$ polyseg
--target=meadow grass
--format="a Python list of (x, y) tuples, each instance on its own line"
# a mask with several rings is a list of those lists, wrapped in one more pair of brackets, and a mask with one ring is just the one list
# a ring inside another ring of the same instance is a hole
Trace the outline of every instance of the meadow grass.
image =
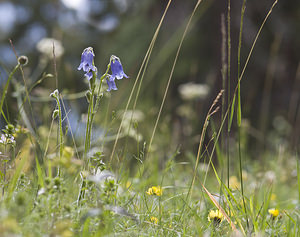
[[(231, 1), (228, 0), (228, 8), (227, 17), (223, 16), (221, 22), (222, 50), (222, 89), (215, 95), (199, 132), (197, 152), (192, 151), (186, 152), (184, 158), (178, 158), (180, 154), (180, 144), (172, 144), (172, 132), (166, 119), (162, 117), (166, 100), (180, 53), (197, 11), (201, 7), (202, 1), (198, 1), (187, 21), (179, 41), (160, 104), (149, 122), (137, 108), (143, 83), (157, 38), (172, 0), (169, 0), (146, 53), (136, 77), (131, 76), (134, 82), (124, 109), (111, 114), (110, 101), (114, 100), (113, 91), (107, 92), (103, 85), (103, 81), (110, 80), (109, 70), (114, 74), (112, 66), (115, 61), (111, 58), (104, 74), (97, 80), (97, 71), (93, 71), (89, 83), (89, 89), (83, 93), (71, 95), (55, 90), (46, 101), (54, 100), (55, 106), (49, 110), (50, 124), (43, 124), (38, 128), (29, 121), (27, 113), (33, 114), (31, 89), (39, 83), (27, 86), (23, 71), (24, 63), (20, 57), (16, 67), (10, 73), (2, 92), (0, 106), (1, 114), (7, 125), (2, 131), (0, 149), (1, 169), (0, 236), (199, 236), (299, 236), (300, 202), (300, 170), (298, 154), (294, 154), (283, 143), (275, 150), (267, 150), (257, 155), (261, 159), (253, 159), (248, 153), (245, 144), (247, 125), (242, 116), (241, 83), (258, 39), (263, 28), (277, 2), (273, 2), (258, 30), (243, 66), (241, 64), (242, 37), (246, 0), (242, 4), (238, 47), (237, 64), (238, 72), (236, 77), (230, 74), (233, 61), (231, 51)], [(70, 125), (68, 114), (64, 101), (70, 97), (74, 98), (87, 96), (88, 104), (84, 140), (76, 140), (72, 130), (67, 129), (63, 124)], [(13, 86), (18, 102), (18, 120), (12, 122), (6, 114), (8, 93), (9, 86)], [(97, 118), (105, 121), (105, 130), (98, 140), (93, 140), (93, 135), (96, 131)], [(26, 94), (14, 79), (18, 70), (21, 70)], [(237, 128), (237, 136), (232, 132), (233, 128)], [(230, 87), (235, 83), (235, 89), (231, 92)], [(147, 125), (145, 129), (140, 129), (143, 123)], [(54, 77), (59, 80), (55, 69)], [(221, 113), (221, 120), (216, 116)]]

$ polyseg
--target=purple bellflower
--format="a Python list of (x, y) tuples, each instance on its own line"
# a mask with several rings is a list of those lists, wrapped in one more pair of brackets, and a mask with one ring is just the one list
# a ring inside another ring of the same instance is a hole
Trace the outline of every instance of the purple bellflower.
[(116, 83), (115, 85), (115, 80), (114, 79), (112, 80), (109, 78), (106, 79), (108, 87), (107, 91), (116, 90), (117, 90)]
[(124, 78), (122, 77), (128, 78), (128, 76), (124, 73), (123, 68), (121, 62), (119, 58), (113, 55), (112, 55), (110, 59), (110, 64), (111, 64), (110, 68), (111, 68), (112, 75), (108, 76), (110, 77), (106, 79), (108, 87), (107, 91), (116, 90), (117, 90), (116, 84), (115, 83), (115, 79), (121, 80), (120, 79)]
[(93, 76), (93, 75), (92, 71), (97, 72), (97, 68), (95, 67), (93, 63), (95, 54), (94, 55), (93, 48), (91, 47), (85, 48), (81, 56), (81, 62), (78, 68), (78, 70), (82, 70), (81, 69), (85, 72), (86, 72), (85, 76), (90, 80)]
[(112, 74), (110, 79), (113, 79), (113, 81), (116, 77), (119, 80), (123, 78), (123, 77), (128, 78), (128, 76), (124, 73), (122, 65), (119, 58), (113, 55), (111, 57), (111, 68)]
[(93, 75), (93, 73), (91, 69), (90, 71), (84, 74), (88, 80), (92, 79)]

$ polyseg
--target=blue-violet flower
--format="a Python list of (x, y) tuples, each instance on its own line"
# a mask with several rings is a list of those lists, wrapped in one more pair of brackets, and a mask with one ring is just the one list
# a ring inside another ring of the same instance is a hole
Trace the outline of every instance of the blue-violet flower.
[(124, 78), (122, 77), (128, 78), (128, 76), (124, 73), (122, 65), (119, 58), (113, 55), (112, 54), (110, 61), (111, 59), (111, 68), (112, 74), (110, 78), (110, 80), (114, 80), (116, 77), (118, 80)]
[(109, 80), (108, 78), (106, 79), (108, 87), (107, 91), (116, 90), (117, 90), (116, 83), (115, 85), (115, 80), (113, 79), (112, 81), (109, 77)]
[(87, 72), (84, 74), (88, 80), (92, 79), (93, 75), (93, 72), (90, 70), (91, 71)]
[(81, 56), (81, 62), (78, 68), (78, 70), (84, 69), (83, 70), (83, 71), (88, 73), (91, 71), (89, 70), (96, 72), (97, 70), (95, 66), (93, 64), (94, 57), (95, 55), (92, 47), (85, 48)]

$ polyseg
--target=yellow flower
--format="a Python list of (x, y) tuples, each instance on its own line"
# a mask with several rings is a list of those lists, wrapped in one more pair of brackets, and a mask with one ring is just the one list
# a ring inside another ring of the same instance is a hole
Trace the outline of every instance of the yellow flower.
[(272, 217), (274, 219), (279, 215), (279, 211), (280, 210), (276, 209), (272, 208), (274, 209), (269, 209), (268, 211), (269, 213)]
[(149, 195), (154, 195), (161, 196), (163, 192), (162, 188), (159, 186), (155, 187), (157, 186), (152, 186), (151, 189), (150, 187), (146, 193)]
[(240, 186), (240, 182), (238, 180), (236, 176), (231, 176), (229, 179), (229, 188), (233, 190), (237, 190)]
[(211, 210), (208, 215), (208, 220), (209, 222), (213, 221), (214, 224), (219, 224), (223, 221), (224, 217), (222, 213), (218, 210)]
[(125, 185), (127, 189), (131, 189), (130, 188), (132, 184), (130, 181), (127, 181)]
[(272, 193), (271, 196), (270, 200), (271, 198), (271, 201), (275, 201), (277, 198), (276, 194)]
[(154, 224), (158, 224), (158, 218), (157, 218), (153, 216), (150, 217), (150, 222)]

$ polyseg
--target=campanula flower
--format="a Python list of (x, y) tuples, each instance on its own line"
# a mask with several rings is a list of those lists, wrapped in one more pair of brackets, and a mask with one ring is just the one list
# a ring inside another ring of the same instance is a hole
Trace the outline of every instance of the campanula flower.
[(123, 78), (123, 77), (128, 78), (128, 76), (124, 73), (122, 65), (119, 58), (113, 55), (112, 54), (110, 61), (111, 59), (111, 68), (112, 74), (110, 78), (112, 80), (114, 80), (116, 78), (119, 80)]
[(83, 70), (83, 71), (89, 73), (91, 71), (97, 72), (95, 71), (97, 70), (93, 63), (94, 58), (95, 54), (94, 55), (93, 48), (91, 47), (85, 48), (81, 56), (81, 62), (78, 68), (78, 70), (84, 69)]
[(108, 87), (107, 91), (116, 90), (117, 90), (116, 83), (115, 85), (115, 80), (113, 79), (112, 81), (111, 78), (108, 79), (106, 79)]
[(84, 74), (88, 80), (92, 79), (93, 75), (93, 73), (90, 69), (90, 71)]

